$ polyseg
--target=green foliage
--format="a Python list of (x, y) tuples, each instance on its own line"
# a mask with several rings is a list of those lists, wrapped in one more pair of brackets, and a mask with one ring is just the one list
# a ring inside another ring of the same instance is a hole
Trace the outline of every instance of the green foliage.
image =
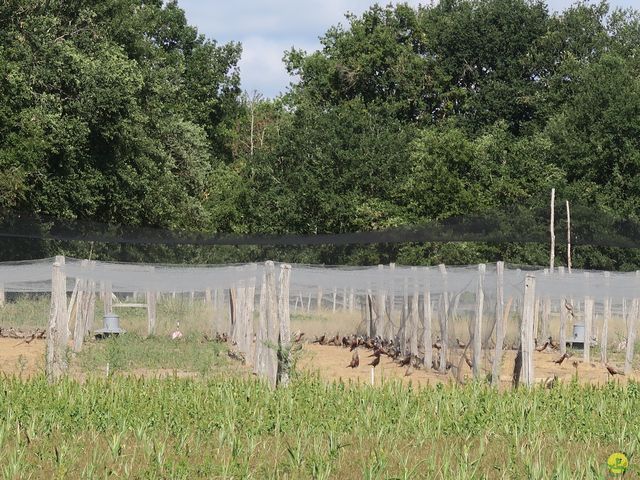
[[(432, 6), (375, 5), (360, 15), (347, 15), (344, 25), (330, 27), (321, 38), (322, 49), (308, 53), (294, 48), (283, 57), (286, 69), (298, 78), (285, 95), (267, 100), (258, 92), (239, 94), (239, 43), (220, 45), (197, 34), (176, 2), (126, 0), (80, 3), (72, 8), (62, 1), (11, 0), (0, 7), (0, 140), (0, 211), (16, 210), (129, 225), (228, 233), (337, 233), (378, 230), (469, 215), (521, 219), (506, 227), (513, 231), (546, 229), (539, 217), (547, 208), (550, 188), (556, 188), (559, 210), (567, 199), (574, 205), (576, 237), (589, 230), (605, 239), (619, 219), (639, 220), (640, 204), (640, 82), (640, 18), (637, 10), (611, 10), (607, 2), (575, 4), (560, 14), (550, 13), (544, 0), (443, 0)], [(303, 249), (124, 247), (95, 246), (98, 258), (171, 261), (241, 261), (266, 258), (331, 263), (378, 263), (399, 259), (418, 263), (464, 263), (502, 259), (514, 263), (545, 263), (542, 245), (427, 244)], [(638, 251), (599, 247), (579, 247), (574, 256), (575, 267), (639, 269)], [(6, 259), (63, 252), (86, 255), (87, 245), (31, 242), (1, 249)]]

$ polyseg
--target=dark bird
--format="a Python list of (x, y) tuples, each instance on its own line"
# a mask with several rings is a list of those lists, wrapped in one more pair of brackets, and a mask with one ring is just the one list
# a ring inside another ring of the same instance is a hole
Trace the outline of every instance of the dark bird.
[(608, 364), (605, 364), (605, 366), (608, 372), (611, 376), (620, 375), (624, 376), (625, 374), (623, 371), (616, 368)]
[(409, 365), (411, 361), (411, 355), (408, 355), (406, 356), (400, 360), (399, 364), (401, 367)]
[(559, 345), (558, 343), (553, 341), (552, 336), (548, 337), (549, 344), (554, 350), (558, 350), (559, 349)]
[(373, 340), (369, 338), (365, 341), (364, 346), (369, 349), (373, 349), (375, 345), (374, 344)]
[(578, 366), (579, 366), (579, 362), (577, 361), (573, 361), (572, 363), (573, 367), (577, 370)]
[(473, 365), (470, 359), (465, 355), (464, 354), (464, 359), (467, 365), (471, 368), (473, 368)]
[(345, 336), (343, 336), (342, 341), (342, 346), (344, 347), (348, 347), (350, 346), (350, 342), (348, 338)]
[(380, 362), (381, 357), (380, 356), (376, 356), (374, 359), (369, 365), (374, 367), (375, 368)]
[(349, 363), (348, 367), (353, 369), (358, 367), (360, 362), (358, 350), (356, 349), (353, 354), (352, 357), (350, 364)]
[(320, 338), (316, 337), (316, 339), (311, 343), (317, 343), (321, 345), (324, 345), (325, 343), (326, 335), (322, 335)]
[(405, 372), (404, 376), (410, 376), (413, 372), (413, 367), (410, 365), (409, 365)]
[(438, 350), (442, 349), (441, 348), (441, 346), (440, 342), (436, 342), (432, 344), (432, 348), (434, 348)]
[(465, 348), (466, 346), (466, 344), (462, 342), (457, 338), (456, 337), (456, 341), (457, 343), (459, 348)]
[(549, 342), (547, 341), (541, 347), (537, 347), (536, 350), (536, 351), (541, 352), (545, 350), (549, 345)]
[(350, 351), (352, 351), (358, 347), (358, 341), (357, 337), (354, 337), (351, 342), (350, 347)]
[(552, 376), (554, 377), (550, 377), (546, 378), (545, 383), (545, 388), (550, 389), (554, 388), (558, 382), (558, 378), (557, 375)]
[(294, 339), (294, 343), (299, 343), (302, 339), (305, 334), (305, 333), (298, 330), (295, 335)]
[(36, 338), (41, 339), (45, 336), (46, 332), (46, 330), (43, 330), (38, 333)]
[(565, 299), (565, 307), (570, 314), (571, 316), (575, 318), (575, 316), (572, 304), (570, 303)]
[(561, 357), (553, 361), (555, 363), (559, 365), (561, 365), (565, 359), (569, 358), (570, 356), (570, 354), (565, 352)]

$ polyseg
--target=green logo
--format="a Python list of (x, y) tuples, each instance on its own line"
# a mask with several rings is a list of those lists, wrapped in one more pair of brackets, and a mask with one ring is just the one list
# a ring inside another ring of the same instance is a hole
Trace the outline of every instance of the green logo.
[(629, 464), (628, 459), (624, 453), (617, 452), (612, 454), (608, 457), (607, 464), (610, 473), (617, 474), (623, 474), (627, 469)]

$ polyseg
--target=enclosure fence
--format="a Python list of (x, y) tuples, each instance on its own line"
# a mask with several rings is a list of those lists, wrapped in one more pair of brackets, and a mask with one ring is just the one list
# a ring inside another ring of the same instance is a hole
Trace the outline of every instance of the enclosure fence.
[[(80, 352), (84, 341), (103, 325), (96, 317), (117, 313), (145, 335), (167, 334), (174, 328), (228, 341), (254, 370), (274, 385), (288, 382), (287, 364), (291, 348), (292, 322), (304, 332), (305, 321), (317, 316), (325, 317), (326, 335), (353, 336), (392, 341), (406, 354), (414, 356), (426, 367), (444, 373), (464, 359), (470, 363), (475, 378), (487, 377), (496, 385), (502, 372), (502, 354), (507, 349), (519, 350), (522, 360), (522, 382), (530, 386), (535, 381), (531, 352), (541, 341), (559, 345), (560, 355), (572, 341), (583, 346), (583, 360), (590, 362), (594, 347), (602, 363), (607, 363), (612, 349), (624, 353), (624, 372), (632, 371), (640, 302), (640, 271), (631, 273), (557, 269), (553, 270), (495, 264), (425, 267), (390, 265), (362, 267), (274, 264), (202, 265), (198, 266), (112, 263), (59, 257), (31, 261), (0, 263), (0, 315), (2, 331), (22, 326), (46, 327), (48, 376), (55, 379), (64, 373), (67, 347)], [(31, 308), (28, 318), (18, 315), (18, 306)]]

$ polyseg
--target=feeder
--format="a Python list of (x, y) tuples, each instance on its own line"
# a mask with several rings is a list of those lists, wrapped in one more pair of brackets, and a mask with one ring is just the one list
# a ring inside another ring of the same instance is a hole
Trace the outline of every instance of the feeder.
[(580, 348), (584, 348), (585, 336), (584, 338), (585, 331), (585, 327), (583, 323), (577, 323), (573, 325), (573, 336), (570, 342), (573, 346)]
[(103, 328), (95, 331), (95, 338), (105, 338), (112, 335), (118, 335), (127, 332), (119, 327), (119, 316), (114, 314), (108, 314), (103, 316)]

